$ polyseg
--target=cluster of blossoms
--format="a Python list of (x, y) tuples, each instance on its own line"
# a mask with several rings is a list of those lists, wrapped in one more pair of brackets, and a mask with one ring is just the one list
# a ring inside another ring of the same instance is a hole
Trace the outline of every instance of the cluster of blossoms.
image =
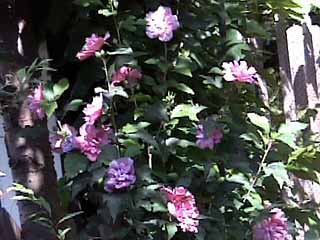
[(121, 85), (123, 85), (128, 88), (133, 89), (137, 84), (139, 79), (140, 80), (142, 78), (142, 74), (141, 73), (138, 69), (134, 69), (130, 67), (124, 66), (122, 66), (112, 77), (112, 84), (116, 86)]
[(288, 227), (287, 219), (284, 214), (282, 210), (278, 208), (275, 208), (270, 211), (271, 215), (271, 216), (259, 223), (253, 226), (253, 240), (291, 240), (292, 236), (289, 234)]
[(153, 12), (149, 12), (146, 17), (147, 24), (146, 33), (148, 37), (152, 39), (157, 38), (162, 42), (166, 42), (170, 41), (173, 37), (173, 31), (178, 29), (180, 26), (177, 16), (172, 14), (172, 12), (171, 8), (167, 7), (159, 6), (157, 10)]
[(116, 190), (125, 189), (134, 184), (136, 180), (135, 172), (134, 163), (133, 159), (126, 157), (125, 158), (121, 158), (116, 160), (114, 160), (110, 163), (109, 168), (107, 172), (107, 178), (105, 184), (105, 190), (109, 192), (112, 192)]
[(85, 115), (84, 119), (86, 123), (90, 124), (94, 124), (96, 121), (100, 119), (103, 114), (103, 97), (101, 93), (99, 96), (94, 97), (91, 104), (87, 104), (83, 111), (83, 112)]
[(74, 127), (67, 125), (69, 124), (66, 124), (62, 125), (61, 130), (59, 131), (49, 139), (51, 143), (51, 147), (53, 151), (60, 153), (67, 153), (75, 149), (77, 145), (76, 142), (77, 131)]
[(103, 47), (106, 41), (107, 40), (111, 37), (110, 36), (109, 32), (107, 32), (104, 37), (100, 37), (95, 34), (92, 34), (90, 37), (86, 38), (86, 42), (81, 51), (77, 53), (76, 57), (81, 61), (85, 60), (91, 57), (95, 56), (96, 52), (101, 50)]
[(238, 82), (250, 83), (257, 84), (257, 73), (254, 67), (248, 67), (248, 65), (246, 61), (233, 61), (233, 62), (226, 63), (228, 62), (223, 63), (222, 67), (224, 68), (224, 78), (226, 81), (233, 82), (237, 81)]
[(165, 194), (169, 203), (167, 205), (169, 213), (175, 217), (179, 221), (179, 225), (183, 232), (187, 232), (198, 233), (199, 219), (198, 221), (199, 213), (194, 196), (186, 189), (183, 187), (177, 187), (173, 189), (169, 187), (163, 187), (162, 190)]
[(113, 131), (111, 128), (103, 126), (102, 128), (97, 128), (93, 125), (88, 123), (84, 123), (80, 128), (79, 131), (80, 135), (76, 137), (76, 142), (78, 147), (83, 154), (91, 161), (97, 161), (97, 160), (99, 156), (102, 151), (101, 148), (106, 145), (110, 144), (112, 139)]
[(33, 115), (35, 119), (39, 119), (41, 120), (45, 118), (45, 112), (41, 105), (44, 101), (45, 99), (44, 92), (44, 88), (43, 84), (39, 84), (37, 87), (37, 88), (34, 89), (33, 94), (28, 96), (29, 104), (29, 109)]

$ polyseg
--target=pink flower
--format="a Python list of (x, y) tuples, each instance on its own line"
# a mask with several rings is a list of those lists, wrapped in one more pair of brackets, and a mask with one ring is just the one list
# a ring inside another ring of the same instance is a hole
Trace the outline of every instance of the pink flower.
[(40, 119), (41, 120), (45, 118), (45, 111), (41, 106), (42, 102), (45, 100), (44, 93), (44, 88), (43, 84), (39, 84), (34, 90), (33, 95), (29, 95), (28, 97), (29, 103), (29, 108), (30, 110), (34, 115), (36, 119)]
[(81, 51), (77, 53), (76, 57), (81, 61), (96, 55), (95, 54), (96, 52), (101, 50), (104, 45), (106, 40), (110, 38), (110, 36), (109, 32), (107, 32), (104, 37), (100, 37), (95, 34), (92, 34), (91, 37), (86, 38), (86, 42)]
[(75, 138), (77, 134), (77, 132), (75, 128), (66, 124), (64, 124), (61, 129), (60, 131), (59, 131), (49, 139), (50, 141), (52, 150), (56, 152), (60, 153), (64, 152), (65, 153), (72, 151), (76, 146)]
[(172, 12), (171, 8), (167, 7), (159, 6), (157, 10), (154, 12), (149, 12), (146, 16), (147, 25), (146, 32), (147, 36), (152, 39), (157, 38), (162, 42), (166, 42), (170, 41), (173, 37), (173, 31), (178, 29), (180, 25), (177, 16), (172, 14)]
[(199, 219), (198, 221), (199, 212), (196, 206), (196, 202), (194, 197), (188, 190), (183, 187), (177, 187), (173, 189), (169, 187), (163, 187), (162, 190), (165, 193), (168, 200), (168, 204), (167, 205), (169, 213), (175, 217), (180, 223), (179, 224), (183, 232), (187, 232), (198, 233)]
[(87, 104), (83, 111), (83, 112), (85, 115), (84, 119), (87, 123), (94, 124), (96, 120), (97, 120), (102, 116), (103, 112), (103, 97), (101, 93), (99, 96), (94, 97), (92, 102), (91, 104)]
[(101, 129), (97, 129), (94, 125), (86, 123), (79, 129), (80, 136), (76, 136), (76, 143), (78, 147), (81, 151), (83, 153), (87, 156), (90, 161), (96, 161), (102, 151), (101, 149), (103, 146), (111, 143), (111, 136), (113, 132), (110, 128), (106, 127), (105, 127)]
[(142, 77), (142, 75), (140, 71), (136, 69), (130, 68), (132, 67), (122, 66), (112, 77), (112, 83), (115, 85), (119, 85), (123, 84), (129, 87), (130, 88), (132, 88), (136, 86), (138, 79), (139, 81)]
[(257, 84), (257, 75), (256, 71), (254, 67), (248, 67), (247, 62), (245, 61), (240, 61), (240, 63), (237, 61), (227, 63), (223, 63), (222, 67), (224, 68), (224, 79), (227, 81), (233, 82), (234, 81)]
[(282, 210), (278, 208), (273, 208), (270, 212), (272, 215), (268, 218), (264, 220), (260, 223), (254, 225), (253, 228), (253, 240), (291, 240), (292, 236), (289, 234), (288, 229), (287, 219), (284, 214)]

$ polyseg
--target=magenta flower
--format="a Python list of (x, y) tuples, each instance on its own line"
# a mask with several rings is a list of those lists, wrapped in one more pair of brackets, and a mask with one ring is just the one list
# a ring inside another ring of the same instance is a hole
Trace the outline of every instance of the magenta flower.
[(110, 36), (109, 32), (107, 32), (104, 37), (100, 37), (95, 34), (92, 34), (91, 37), (86, 38), (86, 42), (81, 51), (77, 53), (76, 57), (81, 61), (96, 55), (95, 54), (96, 52), (101, 50), (102, 49), (104, 45), (106, 40), (110, 38)]
[(162, 42), (166, 42), (170, 41), (173, 37), (173, 31), (178, 29), (180, 25), (177, 16), (172, 14), (172, 12), (171, 8), (167, 7), (159, 6), (157, 10), (154, 12), (149, 12), (146, 16), (147, 25), (146, 29), (146, 33), (148, 37), (152, 39), (157, 38)]
[(198, 233), (199, 219), (198, 221), (199, 213), (194, 196), (186, 189), (183, 187), (177, 187), (173, 189), (169, 187), (163, 187), (162, 190), (166, 195), (168, 202), (167, 206), (170, 214), (172, 215), (180, 222), (179, 225), (183, 232), (187, 232)]
[(107, 177), (105, 185), (105, 190), (109, 192), (112, 192), (116, 190), (127, 188), (135, 183), (136, 179), (134, 166), (134, 162), (131, 158), (125, 157), (126, 158), (121, 158), (113, 161), (110, 163), (109, 168), (107, 172)]
[(237, 61), (226, 63), (225, 61), (222, 66), (224, 69), (223, 74), (224, 72), (224, 79), (227, 81), (233, 82), (235, 81), (247, 83), (252, 83), (257, 84), (257, 73), (254, 67), (248, 67), (247, 62), (245, 61), (240, 61), (240, 63)]
[(132, 67), (122, 66), (112, 77), (112, 83), (115, 85), (120, 85), (122, 84), (128, 87), (129, 88), (133, 88), (137, 85), (138, 79), (139, 81), (142, 77), (142, 75), (140, 71), (136, 69), (130, 68)]
[(49, 139), (50, 141), (52, 150), (59, 153), (66, 153), (71, 151), (75, 148), (76, 148), (76, 139), (77, 132), (75, 128), (67, 124), (63, 124), (61, 130), (59, 131)]
[(44, 88), (43, 84), (39, 84), (34, 90), (33, 95), (29, 95), (28, 97), (29, 103), (29, 109), (36, 119), (40, 119), (41, 120), (45, 118), (45, 111), (41, 106), (45, 99), (44, 94)]
[(87, 104), (83, 111), (83, 112), (85, 115), (84, 119), (87, 123), (94, 124), (96, 120), (100, 119), (103, 113), (103, 97), (101, 93), (99, 96), (94, 97), (92, 102), (91, 104)]
[(113, 132), (110, 128), (106, 127), (105, 128), (97, 129), (94, 125), (87, 123), (86, 123), (80, 127), (79, 131), (80, 135), (75, 138), (77, 147), (81, 150), (81, 152), (87, 156), (90, 161), (96, 161), (102, 151), (101, 148), (106, 145), (111, 143), (112, 136)]
[(284, 214), (282, 210), (278, 208), (274, 208), (269, 212), (273, 215), (272, 216), (253, 226), (253, 240), (291, 240), (292, 236), (288, 233), (288, 228), (287, 219)]
[(202, 149), (206, 149), (207, 148), (212, 150), (213, 149), (215, 145), (219, 144), (222, 140), (223, 136), (223, 132), (221, 129), (212, 127), (207, 122), (211, 120), (208, 120), (203, 123), (198, 125), (197, 130), (197, 136), (196, 134), (197, 142), (198, 146)]

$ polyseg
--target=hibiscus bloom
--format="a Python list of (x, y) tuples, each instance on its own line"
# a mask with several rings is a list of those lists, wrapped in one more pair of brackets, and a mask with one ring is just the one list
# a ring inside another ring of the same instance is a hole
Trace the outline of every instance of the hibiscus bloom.
[(178, 29), (180, 25), (177, 16), (172, 14), (172, 12), (171, 8), (167, 7), (159, 6), (157, 10), (153, 12), (149, 12), (146, 16), (147, 25), (146, 32), (147, 36), (152, 39), (157, 38), (162, 42), (166, 42), (170, 41), (173, 37), (173, 31)]
[(110, 38), (110, 36), (109, 32), (107, 32), (104, 37), (100, 37), (95, 34), (92, 34), (91, 37), (86, 38), (86, 42), (81, 51), (77, 53), (76, 57), (81, 61), (96, 55), (95, 54), (96, 52), (101, 50), (103, 47), (106, 41), (106, 40)]
[(238, 62), (239, 61), (228, 62), (223, 63), (222, 67), (224, 68), (224, 79), (227, 81), (233, 82), (235, 81), (247, 83), (252, 83), (257, 84), (257, 73), (255, 68), (253, 67), (248, 67), (248, 65), (246, 61), (242, 61)]
[(136, 179), (135, 171), (134, 166), (134, 160), (128, 157), (124, 157), (126, 158), (121, 158), (113, 161), (110, 163), (109, 168), (107, 172), (107, 177), (105, 185), (105, 190), (109, 192), (112, 192), (116, 190), (127, 188), (135, 183)]
[(194, 196), (186, 189), (183, 187), (177, 187), (173, 189), (169, 187), (163, 187), (162, 190), (165, 194), (168, 200), (168, 204), (167, 205), (169, 213), (175, 217), (179, 221), (179, 225), (183, 232), (187, 232), (198, 233), (199, 219), (198, 221), (199, 213)]
[(291, 240), (292, 238), (288, 231), (288, 226), (287, 219), (284, 214), (282, 210), (278, 208), (275, 208), (270, 211), (271, 215), (271, 216), (265, 219), (260, 223), (255, 224), (253, 227), (253, 240)]
[(94, 125), (87, 123), (86, 123), (80, 127), (79, 131), (80, 135), (75, 138), (77, 146), (81, 151), (83, 154), (87, 156), (90, 161), (97, 161), (98, 158), (102, 150), (101, 148), (106, 145), (111, 143), (112, 136), (113, 132), (110, 128), (106, 127), (99, 129), (94, 126)]
[(97, 120), (102, 116), (103, 112), (103, 97), (101, 93), (99, 96), (94, 97), (92, 102), (91, 104), (87, 104), (83, 111), (83, 112), (85, 115), (84, 119), (87, 123), (94, 124), (96, 120)]
[(136, 69), (130, 68), (132, 67), (122, 66), (112, 77), (112, 83), (115, 85), (119, 85), (123, 84), (125, 86), (129, 88), (133, 88), (137, 85), (138, 79), (139, 81), (142, 77), (142, 75), (140, 71)]

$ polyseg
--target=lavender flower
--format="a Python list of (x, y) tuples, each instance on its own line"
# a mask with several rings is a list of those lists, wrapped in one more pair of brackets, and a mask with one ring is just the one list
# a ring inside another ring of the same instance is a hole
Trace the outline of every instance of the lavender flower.
[(154, 12), (149, 12), (146, 16), (147, 25), (146, 32), (147, 36), (152, 39), (157, 38), (162, 42), (166, 42), (170, 41), (173, 37), (173, 31), (178, 29), (180, 25), (177, 16), (172, 14), (172, 12), (171, 8), (167, 7), (159, 6), (157, 10)]
[(196, 134), (198, 146), (202, 149), (213, 149), (215, 145), (219, 144), (222, 140), (223, 136), (223, 131), (215, 126), (215, 122), (210, 118), (198, 125), (197, 130), (197, 134)]
[(107, 177), (105, 185), (105, 190), (109, 192), (113, 192), (113, 191), (129, 187), (129, 186), (134, 184), (136, 180), (134, 165), (134, 163), (133, 159), (126, 157), (125, 158), (121, 158), (113, 161), (110, 163), (109, 168), (107, 172)]
[(269, 212), (273, 215), (272, 216), (264, 220), (260, 223), (255, 224), (253, 228), (253, 240), (291, 240), (292, 236), (288, 233), (288, 228), (287, 219), (284, 214), (282, 210), (278, 208), (274, 208)]

